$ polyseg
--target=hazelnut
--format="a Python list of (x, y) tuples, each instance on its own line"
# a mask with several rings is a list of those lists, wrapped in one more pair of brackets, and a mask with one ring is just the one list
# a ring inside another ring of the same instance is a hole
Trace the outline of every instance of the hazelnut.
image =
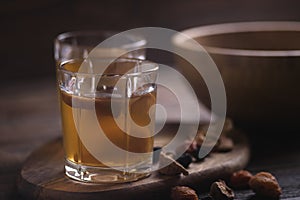
[(231, 188), (229, 188), (223, 180), (218, 180), (220, 181), (215, 182), (211, 185), (210, 192), (210, 196), (215, 200), (230, 200), (234, 199), (234, 193)]
[(273, 198), (279, 198), (279, 197), (282, 193), (282, 191), (275, 177), (271, 174), (267, 172), (261, 172), (257, 174), (250, 179), (249, 184), (250, 187), (257, 195), (262, 196)]
[(245, 170), (241, 170), (236, 172), (235, 172), (231, 175), (230, 180), (230, 185), (235, 188), (238, 189), (245, 189), (249, 188), (249, 181), (253, 176), (249, 171)]
[(192, 189), (188, 187), (184, 186), (177, 186), (173, 188), (172, 187), (171, 195), (171, 199), (174, 200), (198, 200), (198, 197), (195, 191)]

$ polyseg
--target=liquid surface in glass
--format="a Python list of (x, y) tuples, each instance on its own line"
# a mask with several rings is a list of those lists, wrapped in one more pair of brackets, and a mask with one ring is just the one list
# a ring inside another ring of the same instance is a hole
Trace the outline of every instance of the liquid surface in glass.
[[(130, 117), (138, 126), (147, 126), (154, 117), (154, 109), (149, 109), (156, 103), (156, 87), (151, 84), (144, 85), (135, 91), (128, 97), (120, 95), (112, 98), (112, 91), (103, 86), (105, 81), (100, 80), (98, 84), (100, 89), (93, 95), (84, 93), (76, 94), (60, 86), (60, 103), (62, 119), (65, 156), (68, 161), (86, 166), (101, 167), (107, 167), (104, 163), (114, 167), (130, 167), (141, 164), (152, 164), (152, 158), (153, 140), (152, 134), (154, 130), (154, 125), (146, 129), (143, 129), (143, 138), (134, 137), (124, 132), (117, 124), (113, 115), (111, 107), (112, 101), (117, 106), (117, 112), (115, 117), (120, 121), (126, 123), (126, 132), (136, 131), (128, 122)], [(101, 157), (102, 161), (97, 160), (89, 151), (85, 146), (78, 135), (78, 130), (83, 134), (97, 130), (99, 125), (102, 129), (106, 137), (116, 146), (124, 150), (124, 153), (114, 155), (109, 153), (110, 149), (104, 142), (103, 138), (99, 137), (94, 139), (98, 141), (98, 145), (92, 152), (107, 152), (107, 156)], [(81, 63), (72, 61), (64, 64), (61, 68), (69, 71), (76, 72)], [(128, 155), (127, 151), (137, 153), (150, 153), (148, 154), (139, 154), (135, 156)], [(129, 106), (129, 110), (121, 109), (126, 101)], [(96, 110), (97, 124), (92, 119), (95, 115)], [(121, 105), (119, 110), (118, 105)]]

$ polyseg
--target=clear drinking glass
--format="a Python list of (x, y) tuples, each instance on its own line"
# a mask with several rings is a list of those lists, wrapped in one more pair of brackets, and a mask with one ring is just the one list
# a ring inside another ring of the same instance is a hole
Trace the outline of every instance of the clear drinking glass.
[(69, 53), (65, 54), (61, 48), (65, 45), (60, 44), (56, 46), (57, 72), (57, 80), (59, 91), (65, 158), (65, 172), (68, 177), (79, 181), (92, 182), (112, 183), (133, 181), (148, 176), (151, 170), (152, 164), (153, 137), (155, 124), (156, 80), (158, 68), (157, 64), (144, 60), (124, 57), (116, 59), (112, 62), (108, 62), (107, 55), (99, 53), (97, 57), (89, 58), (79, 46), (73, 45), (67, 48)]
[[(61, 62), (66, 61), (72, 59), (79, 59), (86, 58), (92, 49), (97, 52), (92, 53), (101, 57), (113, 57), (117, 53), (128, 51), (130, 52), (123, 55), (123, 57), (132, 58), (145, 59), (145, 49), (142, 48), (146, 45), (146, 40), (142, 37), (138, 35), (124, 34), (116, 38), (116, 40), (110, 42), (108, 47), (95, 48), (99, 45), (98, 44), (106, 39), (116, 34), (116, 32), (110, 31), (76, 31), (70, 32), (63, 33), (57, 36), (54, 46), (55, 58), (58, 65)], [(140, 48), (137, 50), (132, 51), (130, 50), (134, 48)]]

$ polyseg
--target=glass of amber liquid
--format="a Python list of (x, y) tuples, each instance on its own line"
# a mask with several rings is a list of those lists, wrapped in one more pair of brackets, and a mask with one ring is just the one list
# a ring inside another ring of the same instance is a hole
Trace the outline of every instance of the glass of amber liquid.
[[(152, 158), (153, 140), (155, 121), (156, 83), (158, 65), (152, 62), (135, 58), (128, 58), (131, 56), (125, 56), (115, 59), (109, 58), (107, 54), (109, 50), (102, 51), (98, 49), (93, 56), (87, 56), (79, 42), (69, 46), (69, 53), (74, 52), (60, 59), (56, 59), (57, 63), (57, 81), (61, 113), (63, 138), (63, 143), (65, 155), (65, 174), (69, 177), (73, 179), (85, 182), (114, 183), (135, 181), (150, 175), (152, 164)], [(58, 44), (55, 50), (57, 55), (62, 45)], [(136, 51), (133, 55), (140, 55)], [(122, 46), (117, 48), (122, 51)]]

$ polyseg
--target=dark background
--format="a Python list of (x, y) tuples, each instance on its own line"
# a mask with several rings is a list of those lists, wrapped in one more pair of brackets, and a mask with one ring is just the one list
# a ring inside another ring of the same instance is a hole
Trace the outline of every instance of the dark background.
[(0, 21), (1, 25), (0, 40), (1, 47), (0, 49), (2, 74), (0, 78), (1, 87), (18, 82), (23, 82), (47, 78), (55, 79), (55, 65), (53, 59), (53, 39), (60, 33), (67, 31), (87, 29), (112, 30), (120, 31), (138, 27), (149, 26), (155, 26), (180, 30), (195, 26), (225, 22), (263, 20), (300, 20), (300, 1), (296, 0), (282, 1), (284, 0), (167, 0), (153, 0), (149, 1), (133, 0), (32, 0), (24, 1), (22, 0), (4, 0), (0, 2)]
[[(151, 0), (145, 1), (137, 0), (6, 0), (0, 0), (0, 52), (1, 64), (0, 87), (1, 94), (0, 99), (0, 160), (0, 199), (21, 199), (16, 193), (16, 181), (23, 162), (32, 151), (54, 138), (61, 136), (60, 130), (59, 117), (55, 87), (55, 63), (53, 57), (53, 40), (60, 33), (68, 31), (89, 29), (121, 31), (144, 26), (154, 26), (181, 30), (192, 27), (208, 24), (214, 24), (222, 22), (280, 20), (300, 21), (300, 0)], [(283, 186), (285, 198), (300, 197), (299, 172), (299, 129), (295, 123), (296, 130), (292, 133), (284, 130), (277, 130), (277, 124), (265, 131), (250, 123), (246, 132), (252, 147), (252, 159), (248, 169), (259, 171), (264, 169), (278, 175), (279, 181)], [(158, 57), (162, 59), (165, 54), (160, 53)], [(243, 199), (248, 199), (249, 195), (245, 194)]]

